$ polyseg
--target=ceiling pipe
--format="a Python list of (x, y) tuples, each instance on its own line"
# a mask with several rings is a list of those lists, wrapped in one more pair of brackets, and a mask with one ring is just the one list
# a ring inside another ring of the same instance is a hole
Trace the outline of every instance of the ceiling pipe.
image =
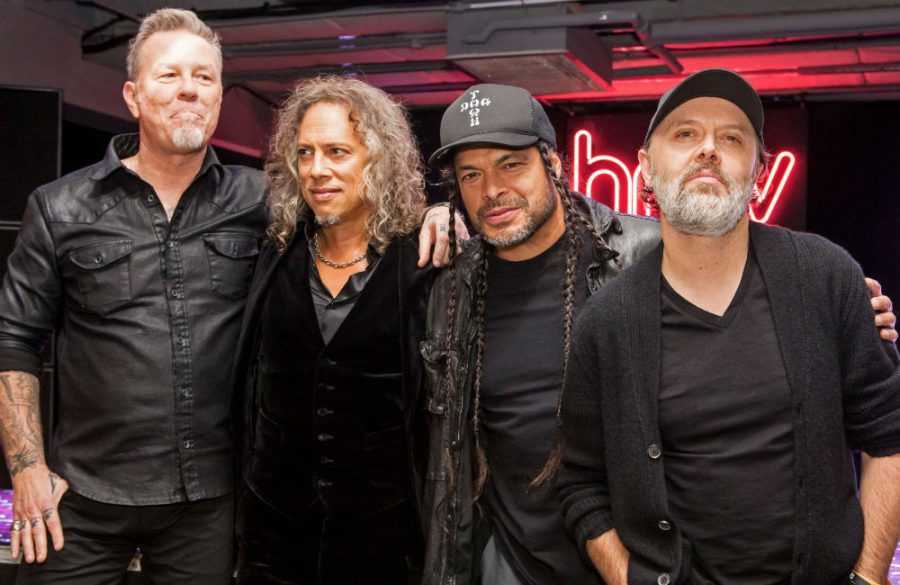
[(349, 38), (334, 37), (326, 38), (303, 39), (288, 41), (275, 41), (226, 45), (222, 48), (228, 58), (238, 57), (252, 57), (278, 55), (304, 55), (337, 52), (345, 52), (399, 48), (417, 49), (430, 45), (446, 44), (446, 32), (434, 32), (432, 33), (412, 33), (377, 35), (362, 35)]

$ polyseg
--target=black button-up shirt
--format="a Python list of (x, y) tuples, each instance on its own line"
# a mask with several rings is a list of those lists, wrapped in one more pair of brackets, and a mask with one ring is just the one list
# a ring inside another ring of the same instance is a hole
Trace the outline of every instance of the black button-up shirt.
[(129, 505), (151, 505), (215, 497), (231, 492), (233, 471), (230, 414), (231, 369), (244, 303), (266, 221), (261, 173), (252, 169), (221, 165), (210, 147), (200, 170), (169, 219), (153, 188), (120, 162), (138, 151), (137, 135), (114, 137), (103, 161), (37, 189), (30, 197), (16, 247), (9, 259), (0, 299), (0, 369), (40, 373), (39, 349), (51, 331), (58, 330), (59, 427), (50, 465), (81, 495), (102, 502)]

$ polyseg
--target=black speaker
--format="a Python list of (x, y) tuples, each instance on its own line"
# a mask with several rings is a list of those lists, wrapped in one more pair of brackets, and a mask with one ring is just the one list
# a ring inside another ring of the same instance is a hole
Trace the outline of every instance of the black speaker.
[(58, 178), (60, 172), (62, 101), (61, 90), (0, 86), (0, 112), (5, 113), (0, 118), (0, 212), (0, 221), (20, 221), (30, 192), (38, 186)]
[[(0, 218), (0, 276), (5, 276), (7, 259), (13, 250), (28, 196), (36, 187), (59, 178), (61, 154), (62, 95), (61, 90), (0, 86), (0, 125)], [(49, 452), (55, 417), (55, 393), (54, 342), (50, 338), (43, 353), (44, 368), (40, 383), (40, 405), (45, 447)], [(4, 464), (0, 474), (0, 488), (12, 487)]]

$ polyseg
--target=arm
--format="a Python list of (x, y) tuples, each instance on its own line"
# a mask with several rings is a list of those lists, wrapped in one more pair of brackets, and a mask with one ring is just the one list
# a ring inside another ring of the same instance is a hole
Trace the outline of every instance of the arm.
[(602, 377), (598, 367), (601, 362), (595, 332), (603, 329), (592, 322), (593, 313), (590, 302), (578, 320), (573, 332), (571, 351), (567, 369), (561, 409), (562, 453), (558, 484), (567, 526), (579, 546), (584, 546), (587, 556), (609, 585), (622, 585), (626, 584), (629, 553), (620, 540), (613, 526), (612, 507), (607, 475), (602, 424), (603, 417), (601, 399)]
[(872, 298), (870, 300), (872, 308), (876, 313), (875, 320), (876, 327), (878, 327), (881, 338), (886, 341), (896, 343), (898, 339), (898, 333), (896, 330), (896, 316), (892, 311), (892, 304), (891, 299), (887, 296), (882, 294), (881, 286), (879, 282), (870, 278), (866, 278), (865, 280)]
[(600, 536), (587, 542), (587, 552), (591, 561), (607, 585), (627, 585), (628, 562), (630, 557), (630, 553), (618, 537), (617, 530), (613, 529), (604, 533)]
[(13, 486), (13, 518), (26, 521), (23, 529), (11, 531), (11, 550), (13, 558), (17, 558), (21, 545), (27, 563), (46, 560), (47, 546), (45, 526), (50, 532), (55, 549), (60, 550), (63, 545), (63, 534), (57, 511), (58, 503), (68, 487), (65, 481), (49, 470), (45, 462), (39, 410), (39, 382), (35, 376), (27, 372), (8, 371), (0, 373), (0, 382), (4, 390), (0, 394), (0, 438)]
[[(433, 266), (438, 267), (449, 265), (449, 209), (447, 205), (438, 203), (427, 209), (419, 235), (419, 259), (418, 266), (423, 267), (428, 263), (433, 246)], [(468, 239), (469, 235), (461, 215), (457, 211), (454, 226), (457, 242), (459, 243)]]
[(46, 529), (50, 530), (54, 546), (58, 550), (63, 546), (63, 535), (57, 512), (58, 501), (67, 488), (66, 483), (47, 468), (44, 457), (39, 408), (39, 376), (41, 372), (40, 350), (58, 317), (61, 300), (61, 280), (57, 271), (53, 241), (36, 195), (31, 195), (15, 247), (7, 262), (7, 271), (0, 295), (0, 437), (12, 481), (13, 493), (13, 519), (25, 526), (11, 533), (11, 551), (14, 557), (23, 549), (25, 562), (44, 561), (47, 551)]
[(862, 477), (860, 487), (860, 500), (864, 516), (865, 529), (863, 548), (853, 571), (876, 583), (888, 583), (888, 571), (900, 537), (900, 458), (900, 453), (885, 457), (873, 457), (863, 456)]

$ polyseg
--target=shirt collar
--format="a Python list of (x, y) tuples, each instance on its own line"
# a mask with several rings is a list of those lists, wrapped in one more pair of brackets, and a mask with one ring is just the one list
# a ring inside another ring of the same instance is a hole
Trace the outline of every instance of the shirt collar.
[[(119, 169), (125, 169), (122, 159), (134, 156), (139, 150), (139, 135), (135, 133), (114, 136), (107, 147), (104, 157), (96, 171), (91, 175), (91, 179), (98, 181), (105, 179)], [(204, 175), (211, 166), (222, 167), (212, 146), (207, 145), (205, 156), (197, 177)]]

